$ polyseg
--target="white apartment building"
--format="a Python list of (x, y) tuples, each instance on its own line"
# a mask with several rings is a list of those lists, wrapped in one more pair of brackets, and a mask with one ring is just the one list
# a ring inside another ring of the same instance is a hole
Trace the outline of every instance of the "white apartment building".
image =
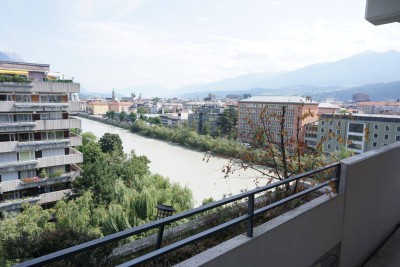
[(37, 64), (0, 61), (0, 211), (19, 210), (23, 202), (38, 203), (44, 206), (50, 206), (70, 191), (70, 182), (78, 175), (80, 170), (76, 164), (83, 162), (83, 155), (72, 147), (82, 145), (82, 137), (72, 134), (70, 130), (74, 128), (81, 129), (81, 120), (69, 117), (69, 105), (68, 100), (71, 94), (80, 92), (80, 85), (70, 80), (51, 80), (46, 77), (50, 66), (46, 64)]

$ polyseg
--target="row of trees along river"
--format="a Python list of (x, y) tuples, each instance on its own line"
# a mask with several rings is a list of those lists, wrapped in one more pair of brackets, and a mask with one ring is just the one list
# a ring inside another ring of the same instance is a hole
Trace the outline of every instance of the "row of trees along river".
[(245, 170), (241, 169), (236, 171), (227, 178), (223, 172), (224, 167), (229, 164), (228, 159), (212, 158), (205, 160), (205, 153), (192, 150), (172, 143), (144, 137), (121, 128), (86, 119), (82, 118), (82, 132), (93, 132), (97, 138), (101, 138), (105, 133), (119, 134), (123, 142), (124, 153), (129, 153), (133, 149), (137, 155), (144, 155), (151, 161), (149, 165), (151, 173), (157, 173), (165, 177), (169, 177), (171, 182), (178, 182), (180, 185), (185, 186), (192, 190), (195, 203), (195, 206), (201, 205), (203, 199), (212, 198), (216, 200), (223, 198), (226, 195), (239, 193), (242, 190), (248, 190), (256, 187), (256, 181), (261, 180), (260, 173), (250, 169)]

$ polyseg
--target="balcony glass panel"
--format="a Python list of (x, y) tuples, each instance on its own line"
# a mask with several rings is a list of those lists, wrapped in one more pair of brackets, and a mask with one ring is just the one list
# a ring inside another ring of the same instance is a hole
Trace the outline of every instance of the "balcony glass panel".
[(19, 122), (31, 122), (32, 120), (32, 114), (17, 114), (16, 117), (16, 121)]
[(15, 97), (16, 97), (15, 100), (16, 102), (23, 103), (30, 103), (31, 101), (31, 95), (21, 95), (17, 94)]

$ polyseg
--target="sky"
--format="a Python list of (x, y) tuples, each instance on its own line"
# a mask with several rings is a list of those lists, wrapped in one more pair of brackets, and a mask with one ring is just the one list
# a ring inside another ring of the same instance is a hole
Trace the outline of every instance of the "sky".
[[(396, 23), (376, 27), (364, 20), (366, 0), (337, 0), (333, 1), (309, 0), (167, 0), (36, 0), (0, 0), (0, 51), (12, 51), (28, 62), (51, 64), (51, 70), (61, 72), (79, 82), (84, 90), (105, 93), (133, 86), (137, 88), (156, 85), (170, 90), (192, 84), (215, 81), (252, 73), (289, 71), (316, 63), (339, 60), (367, 50), (382, 52), (393, 49), (400, 51), (400, 24)], [(144, 96), (152, 94), (145, 91)]]

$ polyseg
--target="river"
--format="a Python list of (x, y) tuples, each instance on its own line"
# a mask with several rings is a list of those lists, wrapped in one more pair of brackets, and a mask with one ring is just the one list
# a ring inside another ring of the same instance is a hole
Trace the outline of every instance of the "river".
[(221, 199), (224, 195), (235, 194), (239, 193), (243, 190), (248, 190), (257, 187), (253, 179), (259, 175), (255, 170), (239, 170), (234, 172), (229, 178), (225, 179), (222, 171), (224, 166), (228, 164), (228, 159), (212, 158), (207, 162), (203, 160), (205, 153), (192, 150), (186, 148), (172, 143), (144, 137), (137, 134), (132, 133), (127, 130), (87, 119), (81, 118), (82, 122), (82, 128), (83, 132), (92, 131), (98, 139), (107, 132), (119, 135), (123, 142), (124, 152), (129, 154), (132, 149), (138, 155), (145, 155), (151, 162), (149, 165), (151, 173), (156, 173), (169, 178), (171, 182), (176, 182), (183, 186), (186, 186), (192, 190), (195, 203), (195, 206), (200, 206), (203, 199), (211, 197), (217, 200)]

